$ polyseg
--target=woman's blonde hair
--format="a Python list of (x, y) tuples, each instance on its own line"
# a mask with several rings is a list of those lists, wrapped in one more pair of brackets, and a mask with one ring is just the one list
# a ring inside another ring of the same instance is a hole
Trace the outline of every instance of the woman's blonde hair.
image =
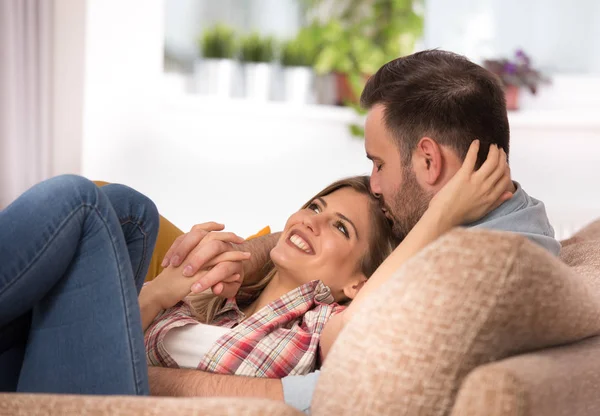
[[(306, 208), (317, 198), (326, 196), (340, 189), (348, 187), (362, 194), (369, 196), (370, 200), (370, 207), (371, 231), (368, 252), (358, 261), (358, 266), (366, 277), (370, 277), (379, 266), (394, 249), (398, 243), (393, 234), (391, 225), (381, 210), (378, 200), (370, 193), (369, 176), (357, 176), (336, 181), (324, 189), (303, 205), (302, 209)], [(186, 300), (190, 305), (198, 320), (205, 323), (210, 323), (226, 300), (215, 295), (208, 291), (201, 293), (188, 296)], [(243, 282), (238, 293), (238, 302), (240, 307), (246, 306), (258, 297), (274, 276), (276, 272), (273, 262), (269, 260), (263, 269), (262, 273), (264, 277), (254, 284)]]

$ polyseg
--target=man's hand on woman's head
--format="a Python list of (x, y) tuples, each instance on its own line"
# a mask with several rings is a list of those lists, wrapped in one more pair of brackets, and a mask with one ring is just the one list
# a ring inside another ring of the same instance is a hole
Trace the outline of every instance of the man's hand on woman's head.
[(212, 222), (195, 225), (190, 232), (178, 237), (168, 251), (162, 263), (163, 267), (173, 266), (181, 269), (183, 276), (190, 277), (199, 277), (195, 275), (200, 271), (205, 271), (199, 280), (193, 280), (192, 291), (198, 293), (210, 288), (217, 295), (224, 297), (231, 297), (236, 295), (244, 278), (244, 272), (243, 261), (250, 259), (250, 253), (239, 252), (235, 244), (242, 244), (245, 240), (235, 234), (226, 232), (218, 232), (224, 229), (224, 225)]

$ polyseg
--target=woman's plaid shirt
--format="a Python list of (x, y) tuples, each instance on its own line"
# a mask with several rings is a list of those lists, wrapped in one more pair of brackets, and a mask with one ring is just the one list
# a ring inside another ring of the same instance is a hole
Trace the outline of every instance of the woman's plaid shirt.
[[(319, 365), (319, 348), (320, 335), (327, 321), (334, 315), (342, 311), (345, 307), (335, 303), (329, 288), (320, 281), (312, 281), (289, 292), (285, 295), (261, 309), (248, 318), (241, 312), (234, 298), (229, 298), (210, 324), (218, 326), (232, 328), (230, 332), (222, 336), (204, 357), (197, 368), (208, 372), (258, 377), (281, 378), (290, 375), (302, 375), (314, 371)], [(199, 322), (192, 316), (189, 305), (181, 302), (174, 307), (162, 312), (146, 331), (145, 338), (148, 365), (178, 368), (177, 365), (164, 348), (163, 341), (166, 334), (170, 329)]]

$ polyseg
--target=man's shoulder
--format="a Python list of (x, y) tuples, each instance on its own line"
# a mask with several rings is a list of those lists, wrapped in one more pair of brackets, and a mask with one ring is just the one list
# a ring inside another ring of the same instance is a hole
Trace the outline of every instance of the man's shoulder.
[(544, 247), (554, 254), (557, 255), (560, 250), (560, 244), (554, 237), (554, 230), (548, 218), (545, 206), (542, 201), (536, 199), (528, 195), (521, 187), (518, 183), (515, 183), (517, 189), (512, 198), (480, 220), (470, 225), (474, 227), (484, 228), (496, 230), (512, 232), (521, 234)]

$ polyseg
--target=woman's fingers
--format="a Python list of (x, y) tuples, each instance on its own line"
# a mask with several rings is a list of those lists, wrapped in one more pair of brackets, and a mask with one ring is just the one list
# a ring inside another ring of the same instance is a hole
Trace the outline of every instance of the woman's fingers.
[(215, 266), (202, 276), (192, 287), (192, 292), (198, 293), (210, 287), (212, 288), (219, 283), (235, 281), (236, 279), (240, 279), (243, 272), (243, 267), (240, 262), (221, 262)]
[(178, 236), (174, 241), (169, 249), (165, 255), (161, 264), (163, 268), (168, 266), (175, 252), (175, 251), (179, 246), (181, 242), (185, 238), (186, 234), (185, 234)]
[(476, 165), (478, 153), (480, 146), (480, 140), (474, 140), (471, 144), (462, 165), (462, 169), (466, 170), (466, 172), (470, 173), (474, 171)]
[(497, 167), (499, 158), (499, 150), (497, 145), (493, 144), (489, 147), (488, 154), (486, 160), (473, 176), (477, 177), (481, 182), (481, 183), (485, 182), (490, 175), (494, 172)]
[(165, 256), (162, 262), (162, 267), (168, 266), (169, 264), (176, 267), (179, 266), (188, 255), (210, 232), (219, 231), (224, 229), (224, 225), (214, 222), (206, 222), (208, 223), (197, 224), (192, 227), (191, 231), (177, 238)]
[(498, 161), (495, 168), (483, 182), (484, 189), (488, 189), (492, 190), (496, 186), (498, 182), (506, 176), (510, 177), (510, 172), (507, 161), (506, 154), (503, 149), (499, 149), (498, 156)]
[(197, 244), (196, 248), (185, 258), (185, 262), (183, 270), (183, 275), (188, 277), (192, 276), (199, 270), (205, 267), (218, 256), (228, 252), (238, 252), (232, 244), (239, 244), (246, 240), (233, 233), (227, 232), (213, 232), (207, 236), (201, 244)]
[(235, 251), (231, 251), (220, 254), (208, 262), (204, 267), (212, 267), (222, 262), (231, 261), (231, 262), (248, 260), (251, 256), (251, 252)]

